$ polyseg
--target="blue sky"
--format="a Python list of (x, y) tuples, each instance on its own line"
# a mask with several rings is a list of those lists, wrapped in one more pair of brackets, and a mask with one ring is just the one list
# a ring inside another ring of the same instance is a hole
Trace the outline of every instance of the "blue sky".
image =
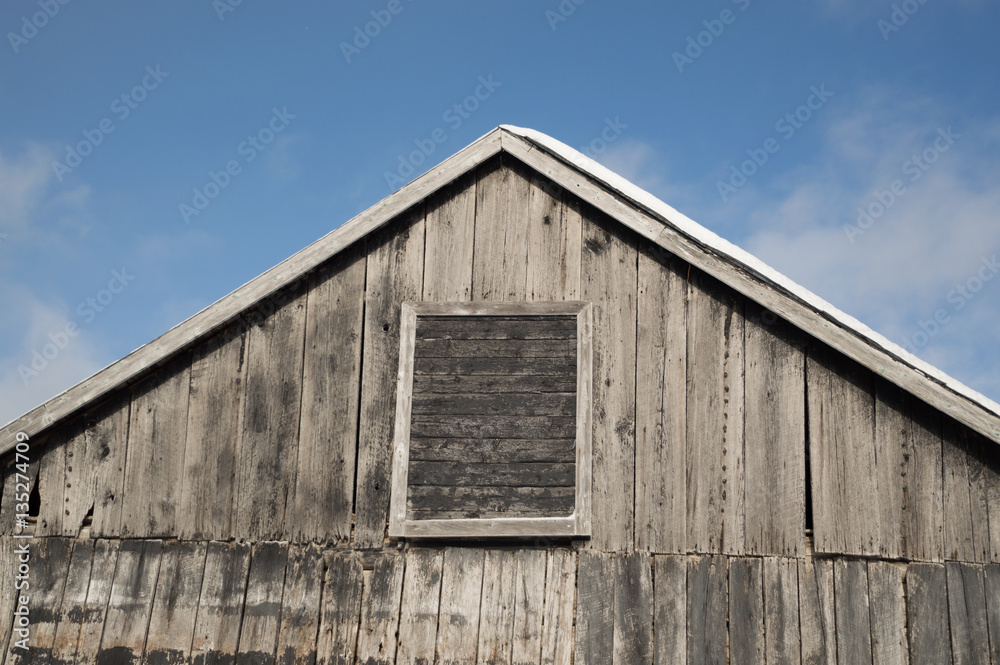
[[(822, 0), (813, 3), (742, 0), (678, 3), (558, 0), (459, 3), (404, 0), (330, 4), (225, 0), (171, 3), (10, 0), (0, 7), (0, 383), (0, 421), (5, 423), (159, 335), (334, 228), (499, 124), (530, 126), (582, 150), (874, 328), (989, 397), (1000, 400), (1000, 266), (1000, 94), (997, 72), (1000, 5), (983, 0)], [(429, 154), (411, 175), (408, 155), (422, 145)]]

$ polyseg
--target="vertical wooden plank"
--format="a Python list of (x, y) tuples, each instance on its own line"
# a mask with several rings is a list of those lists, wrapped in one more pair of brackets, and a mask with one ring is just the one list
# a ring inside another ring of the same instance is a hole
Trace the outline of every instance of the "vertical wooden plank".
[(472, 286), (477, 180), (474, 172), (455, 181), (430, 198), (426, 205), (426, 236), (422, 292), (424, 301), (454, 302), (471, 300)]
[(874, 439), (879, 506), (879, 555), (885, 558), (896, 559), (904, 555), (904, 524), (908, 519), (906, 502), (907, 494), (907, 458), (911, 455), (912, 421), (909, 417), (909, 403), (901, 389), (883, 380), (875, 382), (875, 435)]
[(379, 549), (384, 543), (390, 491), (392, 446), (395, 414), (399, 345), (400, 308), (403, 301), (419, 299), (421, 292), (424, 240), (424, 216), (422, 208), (407, 214), (368, 239), (366, 294), (355, 512), (355, 547), (363, 549)]
[(227, 540), (232, 533), (236, 461), (244, 370), (245, 334), (238, 329), (231, 329), (211, 339), (195, 349), (191, 373), (187, 435), (184, 457), (184, 473), (179, 514), (178, 536), (183, 539)]
[(988, 441), (983, 441), (983, 480), (986, 492), (989, 520), (990, 561), (1000, 564), (1000, 448)]
[(319, 627), (323, 573), (323, 557), (316, 545), (289, 548), (282, 603), (280, 626), (277, 643), (276, 658), (277, 665), (310, 665), (317, 660), (317, 635)]
[(297, 465), (298, 433), (302, 386), (302, 369), (307, 297), (300, 285), (274, 298), (278, 310), (247, 331), (246, 363), (242, 419), (237, 454), (237, 490), (234, 519), (234, 537), (254, 540), (277, 540), (285, 537), (284, 519), (287, 499), (292, 495)]
[[(15, 647), (15, 642), (21, 637), (15, 633), (10, 642), (7, 659), (11, 663), (50, 662), (65, 585), (70, 572), (71, 556), (70, 540), (61, 538), (39, 538), (30, 541), (29, 550), (29, 587), (18, 592), (29, 598), (29, 638), (27, 651)], [(8, 579), (5, 584), (14, 589), (14, 580)]]
[(868, 575), (873, 657), (875, 663), (890, 665), (909, 665), (906, 630), (906, 608), (904, 586), (906, 566), (882, 561), (869, 561), (868, 566)]
[(317, 646), (317, 665), (354, 665), (358, 637), (363, 585), (363, 573), (360, 561), (353, 555), (340, 552), (328, 552), (326, 559), (326, 577), (324, 582), (321, 620)]
[(614, 576), (615, 563), (612, 555), (595, 551), (581, 550), (579, 554), (578, 573), (576, 626), (574, 663), (581, 665), (606, 665), (613, 662), (614, 646)]
[(212, 542), (208, 544), (203, 578), (191, 650), (191, 661), (193, 665), (203, 665), (233, 663), (238, 646), (243, 607), (250, 561), (250, 546), (245, 544)]
[(527, 221), (530, 187), (526, 169), (512, 158), (498, 158), (480, 167), (478, 175), (475, 231), (472, 299), (494, 301), (525, 300), (527, 260)]
[(765, 661), (765, 628), (763, 578), (763, 566), (761, 558), (734, 557), (729, 560), (729, 620), (730, 658), (733, 663), (757, 664), (762, 665)]
[(331, 265), (311, 277), (308, 296), (303, 377), (302, 410), (300, 422), (298, 458), (293, 498), (286, 517), (291, 539), (297, 542), (320, 541), (347, 542), (350, 538), (354, 492), (364, 308), (364, 286), (366, 259), (363, 242), (360, 247), (350, 249), (336, 257)]
[(655, 556), (654, 561), (655, 599), (654, 634), (655, 638), (654, 653), (654, 665), (685, 665), (687, 661), (687, 604), (686, 595), (687, 561), (685, 556)]
[(763, 561), (763, 579), (765, 615), (764, 630), (766, 637), (766, 662), (770, 665), (798, 665), (801, 661), (798, 563), (795, 559), (766, 557)]
[(746, 340), (745, 363), (746, 380), (745, 401), (746, 552), (793, 557), (805, 553), (805, 458), (806, 440), (805, 383), (805, 357), (802, 333), (772, 313), (752, 303), (747, 303), (745, 336)]
[(514, 578), (514, 598), (513, 611), (514, 617), (511, 664), (516, 665), (538, 665), (540, 661), (546, 578), (546, 551), (538, 549), (530, 549), (517, 552), (517, 567)]
[(428, 665), (434, 662), (437, 631), (443, 559), (443, 550), (415, 549), (408, 551), (402, 595), (396, 665)]
[(742, 553), (744, 548), (745, 493), (743, 488), (744, 470), (744, 332), (743, 301), (709, 277), (695, 272), (690, 281), (688, 310), (687, 427), (687, 551)]
[(153, 665), (164, 665), (187, 662), (194, 633), (198, 607), (206, 561), (207, 545), (203, 543), (183, 542), (168, 542), (163, 548), (145, 648), (144, 662)]
[[(8, 646), (12, 636), (13, 626), (13, 612), (15, 611), (17, 598), (20, 594), (16, 592), (0, 594), (0, 647), (0, 663), (7, 662)], [(15, 539), (9, 535), (0, 535), (0, 575), (0, 579), (11, 580), (16, 577), (19, 563), (18, 556), (15, 552)], [(15, 634), (14, 640), (21, 639), (21, 635)]]
[(678, 553), (686, 551), (687, 538), (686, 517), (687, 504), (686, 487), (687, 282), (683, 272), (686, 264), (656, 247), (644, 247), (638, 254), (637, 341), (636, 396), (636, 455), (635, 548), (641, 551)]
[(874, 402), (871, 373), (824, 346), (813, 345), (808, 348), (808, 406), (815, 551), (827, 553), (873, 555), (879, 552), (879, 500), (877, 490), (877, 467), (874, 444)]
[(992, 665), (1000, 665), (1000, 565), (995, 564), (984, 566), (985, 588), (988, 626)]
[(549, 551), (546, 573), (544, 615), (542, 624), (541, 665), (571, 665), (574, 645), (574, 626), (576, 579), (576, 554), (572, 551), (553, 549)]
[(942, 415), (935, 410), (922, 408), (920, 403), (906, 397), (910, 404), (910, 431), (912, 435), (904, 468), (906, 479), (904, 486), (904, 497), (906, 508), (903, 533), (906, 557), (926, 561), (943, 561), (944, 507), (942, 440)]
[[(974, 562), (985, 563), (992, 561), (991, 548), (991, 536), (990, 532), (991, 518), (989, 511), (989, 492), (987, 484), (991, 478), (986, 469), (987, 457), (997, 455), (997, 444), (986, 439), (977, 433), (963, 426), (962, 435), (965, 441), (969, 470), (970, 507), (972, 512)], [(993, 521), (997, 519), (994, 514)]]
[(393, 665), (396, 649), (396, 634), (399, 618), (404, 566), (404, 556), (392, 553), (386, 553), (378, 556), (372, 571), (365, 575), (365, 587), (362, 601), (360, 626), (357, 651), (358, 662), (373, 665)]
[(582, 221), (579, 204), (558, 185), (540, 173), (532, 172), (530, 176), (530, 189), (527, 220), (527, 253), (526, 296), (529, 301), (579, 300), (582, 230)]
[[(86, 605), (88, 588), (90, 583), (94, 553), (94, 541), (89, 539), (79, 539), (72, 542), (72, 555), (61, 602), (56, 619), (56, 626), (52, 646), (50, 663), (73, 663)], [(98, 574), (107, 574), (105, 570)]]
[(86, 430), (88, 458), (83, 468), (92, 469), (94, 486), (93, 519), (90, 533), (95, 537), (120, 536), (121, 514), (124, 497), (125, 465), (129, 430), (131, 402), (128, 390), (119, 395), (86, 416)]
[(76, 645), (75, 654), (68, 662), (87, 664), (96, 663), (116, 569), (120, 542), (100, 539), (95, 542), (92, 569), (87, 591), (85, 606), (81, 621), (79, 636)]
[(803, 665), (834, 665), (838, 662), (837, 656), (833, 561), (827, 560), (817, 560), (809, 558), (798, 561), (798, 569), (801, 649)]
[(687, 583), (687, 661), (689, 665), (724, 665), (727, 661), (728, 646), (727, 623), (727, 557), (715, 555), (711, 556), (696, 556), (688, 558)]
[(479, 624), (479, 635), (476, 662), (480, 665), (498, 665), (510, 663), (512, 654), (515, 576), (517, 572), (517, 561), (516, 552), (501, 550), (487, 550), (485, 557)]
[(965, 442), (961, 427), (949, 419), (945, 418), (943, 428), (944, 494), (944, 514), (948, 517), (944, 522), (944, 543), (946, 559), (970, 562), (977, 561), (974, 540), (975, 526), (972, 521), (972, 505), (968, 458)]
[(982, 566), (972, 564), (947, 563), (946, 570), (948, 593), (948, 603), (953, 661), (954, 665), (990, 665), (991, 660), (987, 616), (985, 581)]
[(614, 634), (614, 665), (652, 665), (653, 657), (653, 608), (651, 559), (647, 553), (633, 552), (617, 556), (615, 571)]
[(104, 628), (96, 663), (139, 663), (142, 657), (152, 606), (159, 566), (162, 544), (159, 540), (131, 541), (121, 543), (110, 598), (105, 616)]
[(274, 662), (282, 603), (282, 598), (287, 560), (288, 548), (286, 544), (277, 542), (256, 543), (253, 548), (236, 660), (237, 664), (265, 665)]
[(125, 479), (122, 513), (121, 535), (129, 537), (172, 537), (177, 535), (176, 515), (180, 500), (184, 466), (191, 354), (182, 355), (136, 386), (133, 391), (125, 469)]
[(836, 628), (838, 663), (844, 665), (872, 664), (872, 652), (869, 603), (866, 562), (859, 560), (851, 560), (839, 559), (834, 563), (836, 608)]
[(584, 220), (584, 253), (582, 261), (582, 298), (593, 302), (593, 460), (592, 537), (587, 546), (604, 551), (623, 551), (633, 548), (635, 492), (635, 406), (637, 254), (634, 239), (614, 221), (589, 209)]
[(437, 641), (437, 662), (443, 665), (471, 665), (476, 662), (478, 641), (479, 626), (480, 608), (484, 575), (485, 554), (482, 550), (465, 548), (447, 548), (444, 554), (440, 608)]
[(909, 657), (911, 665), (938, 665), (952, 662), (951, 643), (949, 633), (948, 600), (945, 566), (937, 564), (910, 564), (907, 570), (906, 583), (907, 631), (909, 638)]
[(38, 515), (34, 531), (34, 537), (60, 536), (64, 533), (63, 518), (65, 511), (64, 493), (68, 482), (65, 477), (67, 449), (76, 437), (82, 438), (78, 421), (54, 432), (39, 457), (39, 467), (37, 481), (37, 491), (40, 499)]

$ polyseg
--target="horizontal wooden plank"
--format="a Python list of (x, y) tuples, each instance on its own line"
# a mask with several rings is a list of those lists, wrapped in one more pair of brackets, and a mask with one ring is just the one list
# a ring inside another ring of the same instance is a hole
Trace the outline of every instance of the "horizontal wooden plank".
[(523, 302), (477, 301), (475, 302), (454, 302), (448, 303), (426, 302), (414, 303), (418, 316), (504, 316), (508, 317), (523, 316), (558, 315), (575, 315), (587, 304), (579, 301), (572, 301), (552, 302), (548, 301), (532, 302)]
[(417, 319), (416, 328), (416, 339), (422, 340), (571, 340), (577, 337), (577, 324), (575, 316), (501, 317), (484, 317), (452, 316), (430, 317), (422, 316)]
[(489, 515), (501, 515), (509, 517), (532, 516), (550, 516), (567, 515), (573, 512), (575, 497), (574, 487), (487, 487), (475, 486), (449, 487), (418, 485), (412, 485), (408, 488), (407, 509), (407, 519), (441, 517), (458, 517), (477, 518)]
[(428, 461), (411, 461), (407, 480), (411, 486), (419, 485), (442, 486), (480, 486), (484, 487), (501, 486), (524, 487), (566, 487), (573, 486), (575, 481), (575, 463), (517, 463), (485, 464), (479, 463)]
[(472, 339), (462, 340), (440, 339), (420, 339), (415, 342), (414, 356), (418, 358), (431, 357), (503, 357), (534, 358), (554, 357), (559, 358), (576, 358), (576, 339), (553, 340), (549, 339), (541, 340), (482, 340)]
[(532, 394), (556, 392), (575, 392), (577, 385), (577, 377), (570, 375), (535, 376), (455, 375), (423, 375), (413, 376), (413, 394), (482, 394), (495, 393), (518, 394)]
[(449, 416), (482, 415), (533, 416), (539, 415), (558, 416), (574, 416), (576, 411), (576, 393), (506, 394), (487, 394), (483, 395), (465, 394), (447, 395), (414, 393), (412, 400), (411, 415), (436, 415)]
[(474, 419), (466, 418), (460, 421), (445, 421), (438, 417), (414, 415), (411, 420), (411, 437), (484, 438), (551, 438), (555, 439), (574, 437), (576, 432), (576, 419), (572, 417), (554, 416), (479, 416)]
[(464, 438), (425, 438), (411, 437), (409, 447), (409, 460), (414, 461), (460, 461), (474, 463), (494, 464), (528, 462), (574, 462), (576, 457), (575, 440), (571, 438), (555, 439), (486, 439)]
[(519, 519), (454, 519), (406, 521), (403, 525), (403, 536), (413, 538), (464, 537), (469, 538), (514, 537), (544, 536), (549, 537), (566, 537), (578, 535), (576, 520), (572, 517), (539, 517)]
[(577, 365), (575, 356), (563, 358), (513, 358), (491, 357), (463, 358), (414, 358), (414, 374), (491, 374), (512, 376), (513, 375), (552, 375), (575, 376)]

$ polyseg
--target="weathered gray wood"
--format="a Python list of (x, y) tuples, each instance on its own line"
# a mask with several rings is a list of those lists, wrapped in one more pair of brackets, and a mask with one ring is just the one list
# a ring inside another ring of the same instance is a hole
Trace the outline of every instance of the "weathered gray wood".
[(288, 550), (287, 544), (275, 542), (259, 543), (253, 547), (241, 628), (236, 658), (236, 664), (266, 665), (274, 662), (281, 611)]
[(131, 541), (122, 541), (120, 549), (109, 601), (105, 615), (104, 628), (97, 657), (97, 663), (139, 663), (142, 657), (153, 601), (162, 545), (160, 540)]
[(31, 512), (26, 504), (36, 488), (40, 464), (46, 449), (46, 440), (27, 441), (28, 447), (27, 452), (17, 452), (2, 462), (5, 476), (2, 501), (0, 499), (0, 534), (5, 536), (14, 535), (22, 536), (27, 535), (29, 527), (22, 523), (25, 514)]
[[(439, 311), (452, 311), (459, 306), (466, 312), (489, 311), (493, 315), (422, 315), (417, 321), (416, 340), (462, 340), (526, 341), (539, 340), (546, 341), (575, 339), (577, 330), (575, 317), (567, 314), (542, 316), (538, 313), (553, 309), (552, 303), (541, 303), (533, 305), (518, 302), (516, 309), (524, 313), (504, 315), (498, 312), (511, 311), (507, 308), (515, 303), (505, 304), (502, 310), (497, 303), (462, 303), (453, 305), (447, 310), (438, 305)], [(425, 311), (429, 305), (423, 302), (419, 307)]]
[[(74, 421), (63, 428), (54, 432), (40, 455), (37, 482), (37, 489), (40, 499), (38, 515), (34, 531), (36, 537), (71, 535), (75, 536), (78, 529), (74, 530), (70, 524), (64, 525), (64, 516), (69, 498), (74, 492), (73, 483), (66, 476), (67, 461), (66, 456), (69, 448), (77, 449), (82, 448), (85, 443), (85, 438), (79, 421)], [(68, 462), (72, 464), (72, 457)]]
[(873, 658), (873, 662), (879, 665), (909, 665), (906, 629), (906, 608), (904, 587), (905, 565), (881, 561), (869, 561), (868, 566), (868, 576)]
[(983, 483), (985, 487), (989, 518), (990, 561), (1000, 564), (1000, 447), (994, 446), (988, 440), (982, 439), (981, 444), (983, 471)]
[(606, 665), (613, 662), (614, 650), (614, 635), (615, 561), (612, 555), (597, 551), (581, 550), (579, 554), (577, 578), (577, 601), (574, 663), (581, 665)]
[(874, 439), (874, 401), (871, 376), (867, 371), (825, 347), (812, 344), (808, 350), (808, 405), (815, 550), (819, 552), (876, 555), (879, 550), (879, 507)]
[(426, 241), (424, 261), (423, 301), (471, 301), (477, 177), (474, 172), (462, 177), (429, 199), (426, 204)]
[(395, 417), (392, 450), (392, 468), (389, 513), (389, 536), (393, 538), (403, 535), (406, 518), (406, 497), (409, 480), (409, 447), (412, 412), (413, 385), (413, 350), (416, 320), (416, 311), (413, 303), (405, 302), (401, 304), (400, 325), (399, 371), (397, 381)]
[(185, 354), (136, 386), (133, 392), (125, 467), (125, 482), (123, 491), (121, 535), (129, 537), (171, 537), (177, 534), (177, 514), (181, 496), (186, 436), (190, 366), (190, 354)]
[(762, 308), (747, 303), (745, 329), (745, 534), (745, 553), (774, 554), (789, 557), (805, 553), (805, 465), (806, 435), (804, 343), (800, 332)]
[(206, 561), (207, 545), (202, 542), (167, 542), (163, 548), (145, 646), (143, 662), (153, 665), (171, 665), (175, 663), (186, 663), (190, 655), (190, 649), (193, 638)]
[(515, 581), (518, 567), (517, 552), (512, 550), (487, 550), (485, 556), (480, 613), (478, 642), (476, 663), (480, 665), (498, 665), (511, 663), (514, 625)]
[(234, 536), (256, 540), (280, 539), (285, 535), (286, 500), (291, 496), (297, 467), (298, 433), (302, 392), (302, 370), (306, 312), (306, 294), (297, 287), (282, 295), (278, 309), (248, 330), (243, 407), (237, 455), (237, 489), (234, 520)]
[(206, 561), (195, 627), (191, 647), (191, 665), (209, 665), (217, 663), (233, 663), (239, 642), (242, 614), (250, 560), (250, 546), (245, 544), (210, 542), (207, 547)]
[(465, 486), (461, 487), (411, 485), (408, 492), (407, 507), (408, 519), (424, 519), (456, 517), (482, 518), (527, 517), (541, 517), (567, 515), (574, 511), (575, 494), (573, 486), (553, 487), (508, 487)]
[(398, 644), (395, 659), (396, 665), (431, 665), (434, 661), (442, 580), (443, 552), (439, 550), (415, 549), (407, 553), (400, 612)]
[(567, 538), (586, 534), (581, 532), (577, 518), (573, 515), (556, 517), (527, 517), (509, 520), (509, 515), (490, 514), (476, 519), (465, 519), (457, 513), (443, 518), (410, 520), (405, 523), (402, 535), (411, 538), (520, 538)]
[[(93, 517), (91, 533), (93, 537), (120, 536), (121, 512), (124, 501), (124, 486), (126, 454), (129, 429), (131, 401), (127, 390), (86, 416), (88, 457), (82, 468), (92, 470), (94, 486)], [(100, 460), (95, 464), (94, 459)]]
[(453, 340), (449, 339), (435, 340), (417, 340), (414, 347), (414, 355), (418, 358), (441, 358), (458, 357), (477, 358), (485, 356), (511, 358), (573, 358), (576, 353), (576, 342), (573, 338), (564, 340)]
[[(72, 540), (72, 553), (61, 601), (56, 618), (56, 626), (52, 643), (50, 660), (52, 664), (73, 663), (86, 606), (87, 594), (90, 583), (94, 551), (94, 541), (89, 539)], [(99, 571), (99, 574), (108, 575), (107, 571)]]
[(951, 640), (949, 634), (948, 597), (945, 566), (937, 564), (910, 564), (907, 570), (906, 581), (907, 631), (909, 639), (909, 658), (912, 665), (938, 665), (952, 662)]
[(426, 394), (462, 394), (519, 393), (526, 394), (575, 392), (577, 385), (577, 377), (570, 375), (522, 375), (514, 376), (492, 375), (416, 375), (414, 379), (413, 387), (415, 393)]
[(576, 554), (572, 551), (557, 549), (549, 549), (545, 581), (544, 614), (542, 624), (540, 665), (571, 665), (574, 643), (574, 619), (576, 580)]
[(615, 568), (614, 635), (614, 663), (622, 665), (653, 665), (653, 601), (652, 572), (650, 555), (641, 551), (617, 555)]
[(411, 436), (434, 438), (475, 438), (479, 439), (496, 438), (551, 438), (556, 439), (573, 437), (576, 433), (576, 418), (567, 416), (479, 416), (458, 421), (443, 421), (435, 416), (414, 415), (411, 419)]
[(574, 439), (471, 439), (425, 438), (411, 437), (409, 451), (410, 461), (459, 461), (486, 464), (512, 464), (530, 462), (551, 462), (574, 463), (576, 458)]
[(582, 230), (582, 221), (578, 202), (545, 176), (532, 172), (530, 179), (527, 237), (526, 296), (530, 301), (562, 300), (573, 300), (579, 297)]
[(978, 519), (985, 510), (979, 500), (982, 496), (974, 475), (976, 464), (967, 430), (945, 417), (943, 431), (944, 489), (944, 542), (946, 559), (969, 562), (981, 562), (989, 560), (988, 538), (983, 536), (982, 529), (988, 531), (988, 520)]
[(414, 375), (429, 374), (433, 375), (468, 374), (482, 374), (516, 376), (550, 376), (571, 375), (575, 372), (576, 362), (574, 357), (552, 358), (500, 358), (487, 356), (472, 358), (414, 358)]
[(834, 564), (836, 604), (836, 631), (838, 651), (838, 664), (845, 665), (871, 664), (873, 660), (867, 573), (867, 564), (862, 560), (854, 560), (838, 559)]
[(323, 589), (322, 612), (317, 648), (317, 665), (355, 665), (363, 586), (363, 573), (361, 563), (357, 557), (349, 553), (329, 551), (326, 556), (326, 576)]
[(393, 553), (383, 553), (375, 561), (374, 568), (370, 573), (365, 575), (365, 585), (361, 608), (360, 625), (357, 647), (357, 662), (373, 665), (393, 665), (396, 649), (396, 634), (399, 618), (404, 566), (404, 556)]
[[(7, 663), (8, 648), (14, 626), (12, 621), (19, 594), (13, 592), (0, 594), (0, 617), (6, 617), (0, 624), (0, 663)], [(18, 556), (15, 552), (15, 539), (9, 535), (0, 535), (0, 573), (3, 579), (12, 579), (16, 576), (19, 563)], [(21, 635), (15, 634), (15, 640), (21, 639)]]
[(184, 455), (184, 469), (176, 535), (185, 540), (225, 540), (232, 534), (236, 460), (242, 399), (245, 337), (242, 331), (230, 329), (195, 349), (191, 372), (186, 445)]
[(837, 655), (833, 562), (829, 560), (817, 560), (809, 558), (799, 560), (798, 569), (801, 651), (803, 665), (834, 665), (838, 662)]
[(605, 551), (622, 551), (633, 547), (635, 494), (635, 394), (637, 255), (634, 238), (603, 215), (586, 210), (583, 224), (582, 297), (593, 302), (593, 403), (601, 406), (593, 411), (593, 532), (588, 546)]
[(524, 463), (492, 464), (430, 461), (411, 461), (409, 472), (409, 485), (462, 486), (562, 487), (572, 487), (575, 481), (575, 464), (538, 462)]
[(423, 395), (417, 394), (413, 396), (412, 415), (432, 415), (445, 417), (491, 415), (528, 416), (544, 415), (553, 416), (574, 416), (576, 412), (576, 393), (547, 393), (534, 395), (514, 394), (458, 395)]
[(420, 299), (424, 258), (424, 214), (421, 206), (384, 231), (369, 238), (366, 282), (370, 287), (366, 294), (356, 492), (354, 546), (365, 549), (381, 548), (384, 542), (391, 481), (394, 427), (397, 401), (396, 386), (399, 363), (401, 302)]
[(576, 441), (577, 451), (575, 513), (577, 535), (592, 536), (593, 498), (593, 430), (592, 425), (594, 421), (593, 360), (594, 351), (593, 336), (593, 304), (588, 304), (582, 308), (577, 317), (579, 345), (577, 375)]
[(726, 557), (715, 555), (688, 558), (687, 579), (687, 662), (691, 665), (724, 665), (727, 661), (728, 644), (727, 639), (727, 582), (728, 574)]
[(504, 160), (500, 158), (483, 164), (478, 170), (475, 234), (474, 242), (472, 299), (478, 301), (520, 301), (526, 298), (527, 238), (530, 186), (528, 170), (514, 160)]
[[(71, 562), (71, 541), (63, 538), (41, 538), (32, 541), (22, 540), (18, 544), (29, 543), (29, 587), (15, 592), (28, 598), (29, 637), (27, 652), (14, 646), (21, 636), (15, 633), (6, 656), (9, 663), (46, 663), (50, 661), (59, 618), (59, 612)], [(14, 579), (7, 579), (8, 588), (14, 589)], [(10, 617), (5, 617), (5, 621), (10, 621)]]
[(646, 551), (674, 553), (686, 551), (687, 538), (686, 517), (686, 478), (687, 282), (680, 270), (684, 266), (664, 252), (654, 252), (644, 247), (638, 254), (637, 356), (640, 360), (636, 368), (636, 467), (635, 548)]
[(947, 563), (946, 570), (948, 593), (948, 605), (953, 661), (954, 665), (990, 665), (991, 659), (987, 615), (985, 582), (983, 568), (975, 564)]
[[(303, 386), (296, 479), (286, 518), (291, 538), (297, 542), (316, 541), (348, 541), (350, 536), (353, 507), (363, 328), (365, 261), (363, 242), (359, 249), (348, 251), (335, 259), (330, 266), (311, 278), (311, 287), (307, 297), (305, 352), (303, 364)], [(317, 505), (325, 506), (323, 510), (316, 510)]]
[(444, 553), (440, 607), (437, 636), (437, 662), (443, 665), (472, 665), (476, 662), (478, 638), (473, 639), (479, 632), (479, 622), (485, 559), (484, 550), (465, 548), (447, 548)]
[(765, 615), (764, 620), (764, 631), (766, 638), (766, 662), (770, 665), (798, 665), (801, 661), (798, 563), (796, 559), (767, 557), (763, 559), (763, 583)]
[(120, 541), (111, 541), (102, 539), (95, 541), (92, 567), (80, 629), (75, 652), (67, 662), (92, 664), (96, 662), (99, 649), (114, 578), (113, 572), (116, 568)]
[(744, 540), (745, 494), (743, 486), (744, 474), (744, 322), (741, 299), (698, 271), (691, 276), (688, 307), (687, 400), (687, 511), (688, 551), (742, 553)]
[(319, 627), (324, 564), (322, 555), (316, 544), (289, 548), (282, 603), (281, 618), (276, 651), (276, 664), (281, 665), (310, 665), (317, 660), (317, 635)]
[(907, 514), (908, 473), (907, 463), (913, 438), (912, 421), (909, 415), (909, 403), (897, 386), (881, 380), (875, 383), (875, 432), (874, 441), (877, 466), (878, 508), (880, 537), (878, 555), (894, 560), (903, 556), (906, 525), (911, 516)]
[[(765, 650), (764, 577), (762, 560), (758, 558), (734, 557), (729, 560), (729, 597), (728, 614), (730, 658), (733, 663), (761, 664), (765, 663)], [(772, 609), (768, 606), (768, 617)]]
[[(991, 478), (986, 472), (985, 463), (988, 457), (997, 455), (998, 447), (970, 429), (962, 427), (965, 440), (968, 458), (970, 500), (974, 530), (973, 535), (973, 547), (976, 562), (984, 563), (992, 561), (990, 523), (996, 523), (998, 516), (989, 514), (989, 492), (987, 484)], [(985, 446), (990, 446), (990, 450), (986, 451)]]
[(683, 555), (655, 556), (653, 560), (655, 585), (654, 594), (654, 665), (685, 665), (687, 661), (687, 602), (686, 598), (687, 560)]
[(987, 615), (991, 655), (993, 665), (1000, 665), (1000, 565), (992, 564), (984, 567), (985, 587), (985, 592), (987, 608)]
[(939, 561), (943, 559), (944, 507), (942, 440), (942, 416), (937, 412), (927, 408), (915, 400), (909, 399), (910, 405), (910, 430), (912, 435), (905, 467), (906, 479), (904, 490), (907, 517), (904, 523), (904, 538), (906, 555), (914, 560)]

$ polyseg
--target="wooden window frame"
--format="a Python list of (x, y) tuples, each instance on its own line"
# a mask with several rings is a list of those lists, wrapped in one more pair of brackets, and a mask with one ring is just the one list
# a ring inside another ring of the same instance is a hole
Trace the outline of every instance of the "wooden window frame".
[[(587, 537), (591, 535), (592, 471), (592, 407), (593, 307), (591, 302), (566, 301), (562, 302), (467, 302), (439, 303), (403, 302), (401, 308), (400, 346), (389, 528), (390, 538), (488, 537)], [(410, 431), (416, 322), (418, 316), (560, 316), (575, 315), (577, 319), (577, 352), (576, 471), (574, 511), (570, 516), (561, 517), (464, 518), (413, 520), (407, 519), (407, 501)]]

